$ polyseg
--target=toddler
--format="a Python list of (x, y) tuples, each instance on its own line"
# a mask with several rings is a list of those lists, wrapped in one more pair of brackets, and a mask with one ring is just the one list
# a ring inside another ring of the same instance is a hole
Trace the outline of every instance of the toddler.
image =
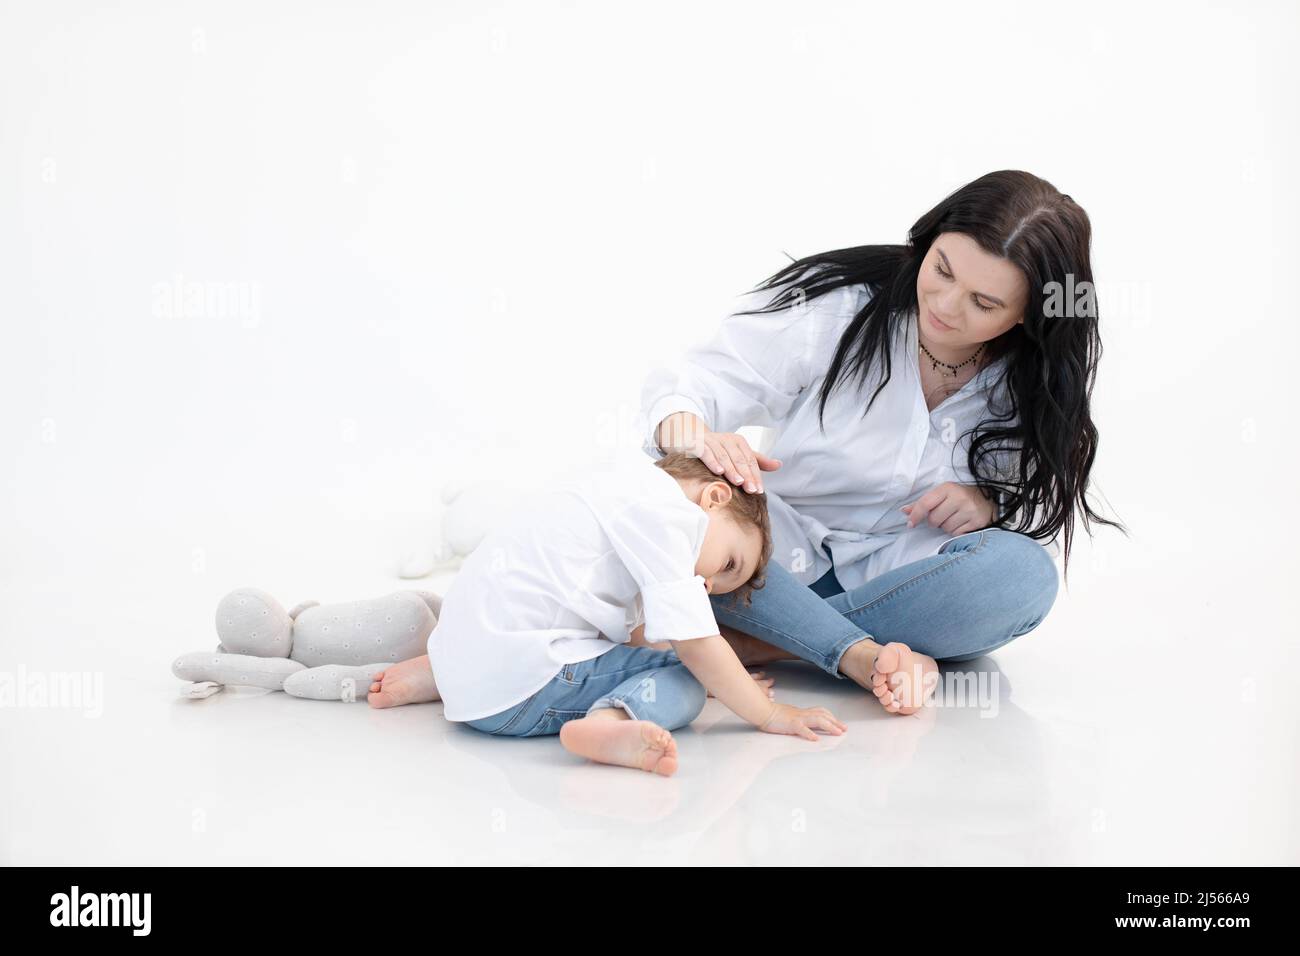
[(375, 708), (442, 699), (446, 718), (497, 736), (558, 735), (566, 750), (595, 761), (669, 775), (677, 768), (676, 746), (670, 732), (691, 722), (702, 710), (707, 692), (761, 731), (817, 738), (817, 732), (841, 735), (846, 727), (824, 708), (801, 709), (775, 702), (742, 665), (715, 622), (709, 595), (724, 594), (748, 602), (749, 591), (760, 586), (772, 546), (764, 495), (747, 493), (714, 475), (696, 456), (673, 453), (657, 461), (630, 452), (612, 471), (569, 481), (522, 504), (470, 554), (444, 597), (439, 621), (428, 641), (428, 655), (403, 662), (376, 675), (368, 700)]

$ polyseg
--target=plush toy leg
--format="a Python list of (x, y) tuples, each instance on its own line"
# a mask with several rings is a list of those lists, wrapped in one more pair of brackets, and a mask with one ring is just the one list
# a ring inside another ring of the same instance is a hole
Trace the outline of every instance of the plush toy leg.
[[(182, 680), (198, 683), (211, 682), (226, 684), (253, 686), (271, 690), (281, 690), (286, 678), (304, 669), (304, 665), (296, 661), (278, 657), (266, 658), (237, 654), (221, 654), (205, 652), (197, 652), (179, 656), (173, 663), (172, 670), (174, 675)], [(187, 690), (186, 696), (193, 695)]]
[[(181, 689), (181, 696), (190, 699), (205, 699), (223, 690), (223, 685), (213, 681), (200, 681), (184, 684)], [(218, 644), (215, 650), (216, 654), (224, 654), (228, 653), (222, 645)]]
[(370, 684), (375, 675), (390, 667), (392, 663), (378, 663), (364, 666), (326, 665), (305, 669), (295, 673), (285, 680), (283, 688), (286, 693), (300, 698), (349, 702), (366, 702)]

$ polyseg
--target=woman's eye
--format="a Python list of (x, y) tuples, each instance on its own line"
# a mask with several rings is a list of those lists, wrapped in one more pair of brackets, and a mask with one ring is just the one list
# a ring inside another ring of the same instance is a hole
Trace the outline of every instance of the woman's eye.
[[(950, 279), (951, 275), (943, 270), (940, 264), (937, 261), (934, 265), (936, 273), (946, 279)], [(972, 297), (973, 302), (981, 311), (986, 312), (994, 311), (994, 307), (982, 305), (976, 298)]]
[(726, 570), (727, 572), (734, 570), (736, 565), (733, 558), (728, 564)]

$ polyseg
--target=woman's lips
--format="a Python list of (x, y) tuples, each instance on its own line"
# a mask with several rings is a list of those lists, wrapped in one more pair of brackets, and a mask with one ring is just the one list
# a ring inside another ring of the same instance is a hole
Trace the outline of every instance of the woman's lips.
[(937, 328), (943, 330), (954, 330), (954, 328), (942, 322), (931, 312), (927, 308), (927, 313), (933, 325)]

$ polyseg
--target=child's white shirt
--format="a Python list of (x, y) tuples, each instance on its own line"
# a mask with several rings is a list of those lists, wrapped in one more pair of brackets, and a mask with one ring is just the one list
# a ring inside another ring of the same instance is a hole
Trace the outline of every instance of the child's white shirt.
[(685, 640), (717, 635), (718, 629), (703, 577), (694, 573), (709, 521), (704, 510), (688, 498), (677, 481), (636, 450), (619, 455), (611, 468), (562, 483), (517, 505), (466, 560), (444, 597), (439, 621), (428, 641), (430, 660), (448, 720), (465, 721), (491, 716), (527, 699), (558, 675), (563, 665), (591, 659), (630, 641), (630, 631), (644, 621), (646, 641)]

